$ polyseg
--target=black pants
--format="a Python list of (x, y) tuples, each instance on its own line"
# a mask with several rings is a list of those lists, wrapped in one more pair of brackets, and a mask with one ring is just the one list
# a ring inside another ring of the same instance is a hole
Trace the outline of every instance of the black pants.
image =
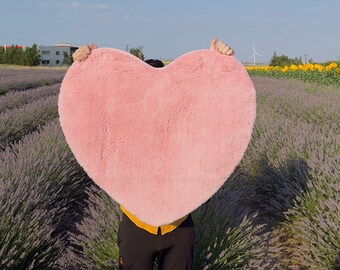
[(120, 269), (129, 270), (152, 270), (156, 257), (158, 261), (158, 270), (189, 270), (192, 268), (193, 250), (195, 238), (194, 225), (190, 214), (185, 221), (184, 221), (173, 231), (164, 235), (154, 235), (137, 226), (125, 215), (123, 215), (123, 219), (119, 227), (118, 234), (118, 244), (120, 252)]

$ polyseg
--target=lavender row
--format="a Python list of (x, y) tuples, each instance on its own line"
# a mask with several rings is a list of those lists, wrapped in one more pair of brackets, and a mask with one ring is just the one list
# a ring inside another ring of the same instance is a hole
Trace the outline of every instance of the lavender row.
[(45, 98), (45, 97), (58, 94), (60, 89), (60, 85), (59, 83), (48, 86), (43, 86), (28, 90), (24, 91), (15, 91), (7, 93), (6, 95), (0, 96), (0, 113), (5, 112), (3, 111), (14, 109), (26, 104), (30, 103), (35, 100)]
[(260, 89), (261, 93), (258, 100), (258, 106), (274, 116), (277, 115), (282, 118), (293, 119), (298, 122), (304, 122), (318, 125), (319, 126), (336, 124), (340, 126), (340, 113), (338, 109), (338, 105), (336, 101), (339, 97), (339, 88), (335, 87), (318, 86), (293, 80), (278, 79), (257, 77), (253, 79), (257, 89)]
[(77, 225), (78, 234), (69, 233), (69, 238), (70, 244), (66, 249), (65, 255), (59, 261), (59, 265), (64, 269), (118, 269), (119, 253), (117, 236), (118, 232), (118, 228), (122, 214), (117, 203), (112, 200), (106, 193), (95, 185), (91, 185), (85, 190), (88, 197), (87, 202), (87, 207), (84, 209), (83, 218)]
[(236, 171), (224, 186), (212, 198), (193, 213), (193, 218), (196, 225), (196, 239), (195, 256), (193, 269), (252, 269), (247, 267), (252, 259), (266, 256), (264, 252), (267, 235), (264, 231), (264, 224), (255, 224), (257, 214), (252, 212), (248, 205), (244, 204), (244, 198), (247, 198), (251, 193), (251, 189), (247, 188), (241, 189), (237, 188), (239, 177)]
[(66, 70), (29, 69), (30, 70), (14, 69), (0, 69), (0, 95), (5, 94), (10, 91), (14, 91), (23, 90), (40, 86), (47, 85), (51, 85), (56, 83), (60, 83), (65, 75)]
[[(240, 207), (241, 199), (247, 194), (244, 191), (226, 192), (221, 191), (199, 209), (192, 214), (196, 224), (196, 248), (193, 269), (240, 269), (241, 266), (246, 266), (254, 257), (265, 256), (263, 246), (265, 234), (259, 235), (264, 227), (260, 225), (253, 225), (252, 221), (254, 217), (250, 216), (250, 211), (245, 207)], [(87, 189), (88, 197), (88, 208), (85, 209), (84, 218), (77, 226), (80, 234), (70, 234), (71, 245), (67, 249), (66, 256), (60, 260), (63, 267), (68, 269), (74, 267), (78, 269), (116, 269), (118, 264), (117, 232), (121, 214), (116, 203), (111, 200), (105, 193), (96, 186), (92, 186)]]
[(4, 149), (7, 145), (7, 144), (19, 141), (22, 137), (36, 130), (41, 126), (45, 124), (50, 120), (58, 116), (57, 103), (58, 95), (53, 95), (33, 102), (25, 105), (17, 109), (12, 110), (0, 114), (0, 151)]
[[(256, 78), (255, 83), (258, 93), (258, 112), (252, 139), (245, 155), (239, 167), (240, 173), (246, 181), (240, 181), (240, 186), (253, 186), (253, 193), (247, 203), (258, 213), (258, 222), (266, 224), (266, 230), (270, 232), (266, 258), (253, 259), (250, 264), (257, 269), (282, 269), (293, 266), (299, 269), (309, 269), (312, 265), (318, 269), (331, 269), (334, 265), (337, 251), (340, 247), (339, 239), (337, 235), (340, 218), (340, 201), (337, 194), (340, 193), (339, 179), (337, 175), (339, 168), (339, 148), (340, 138), (336, 107), (336, 102), (339, 98), (340, 92), (336, 89), (330, 89), (326, 92), (319, 91), (310, 96), (305, 90), (306, 84), (265, 78)], [(316, 102), (322, 108), (324, 113), (317, 116), (315, 112), (309, 112), (311, 117), (304, 117), (306, 111), (315, 106)], [(267, 264), (269, 268), (262, 267)], [(287, 114), (286, 111), (294, 112)], [(284, 100), (284, 110), (282, 104)]]
[(20, 68), (4, 67), (0, 67), (0, 77), (3, 78), (8, 78), (10, 77), (15, 78), (31, 76), (30, 77), (45, 75), (50, 76), (48, 75), (59, 74), (65, 74), (66, 70), (67, 69), (61, 68), (63, 69), (47, 68)]
[(294, 264), (300, 268), (313, 266), (317, 269), (335, 269), (335, 262), (340, 259), (339, 253), (340, 241), (339, 233), (340, 215), (340, 200), (339, 198), (340, 186), (338, 174), (339, 168), (339, 159), (334, 166), (338, 171), (332, 171), (333, 176), (330, 178), (322, 176), (323, 172), (319, 171), (319, 177), (307, 183), (307, 192), (296, 199), (295, 205), (286, 212), (286, 217), (287, 221), (273, 234), (272, 241), (272, 246), (276, 247), (273, 257), (282, 265), (290, 265)]
[(25, 137), (21, 142), (5, 149), (0, 155), (0, 269), (62, 269), (58, 263), (65, 255), (66, 248), (68, 244), (67, 233), (76, 231), (75, 222), (80, 219), (85, 197), (85, 189), (91, 182), (74, 158), (64, 139), (58, 120), (54, 120), (39, 132), (35, 132)]

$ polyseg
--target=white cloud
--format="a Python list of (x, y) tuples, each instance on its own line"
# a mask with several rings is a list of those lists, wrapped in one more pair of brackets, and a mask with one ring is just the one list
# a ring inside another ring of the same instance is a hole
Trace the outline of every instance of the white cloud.
[(67, 10), (73, 9), (74, 10), (81, 10), (79, 9), (86, 10), (114, 10), (117, 8), (114, 6), (109, 4), (99, 3), (97, 2), (83, 3), (79, 1), (63, 1), (55, 2), (57, 1), (52, 2), (48, 1), (44, 1), (39, 3), (38, 3), (37, 7), (41, 9), (51, 9), (55, 8)]
[[(72, 1), (69, 5), (71, 6), (69, 7), (76, 8), (80, 8), (81, 6), (81, 4), (76, 1)], [(66, 6), (67, 8), (67, 5)]]
[(92, 4), (88, 4), (84, 6), (88, 8), (99, 9), (115, 9), (115, 7), (111, 5), (106, 4), (94, 3), (90, 3)]
[(37, 8), (42, 9), (49, 9), (51, 7), (50, 3), (46, 2), (41, 2), (37, 4)]

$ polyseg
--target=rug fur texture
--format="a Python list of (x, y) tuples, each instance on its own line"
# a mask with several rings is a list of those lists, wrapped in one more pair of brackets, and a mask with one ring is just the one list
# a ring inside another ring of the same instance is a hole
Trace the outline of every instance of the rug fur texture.
[(96, 183), (116, 201), (141, 220), (151, 225), (158, 226), (170, 223), (188, 214), (205, 202), (221, 187), (241, 160), (250, 140), (256, 112), (255, 89), (243, 65), (232, 56), (227, 56), (208, 50), (193, 51), (183, 55), (164, 68), (154, 68), (126, 52), (110, 48), (101, 48), (93, 51), (86, 61), (74, 63), (67, 72), (62, 83), (58, 104), (61, 126), (67, 142), (79, 163)]

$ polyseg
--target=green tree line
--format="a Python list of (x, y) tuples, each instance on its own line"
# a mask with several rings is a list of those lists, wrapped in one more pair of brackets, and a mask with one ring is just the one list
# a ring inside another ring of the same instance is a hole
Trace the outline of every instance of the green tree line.
[(37, 44), (34, 44), (30, 47), (28, 47), (22, 48), (16, 45), (13, 45), (7, 48), (1, 47), (0, 48), (0, 64), (12, 64), (17, 65), (32, 66), (36, 66), (40, 64), (40, 57), (38, 48)]
[[(303, 64), (301, 56), (300, 58), (289, 58), (288, 56), (284, 55), (279, 56), (275, 51), (274, 54), (270, 61), (270, 66), (279, 66), (283, 67), (285, 66), (289, 66), (293, 64), (297, 65), (302, 64)], [(310, 59), (309, 62), (311, 61)]]
[(144, 60), (144, 55), (141, 49), (139, 48), (131, 48), (129, 51), (131, 54), (141, 59), (142, 60)]

